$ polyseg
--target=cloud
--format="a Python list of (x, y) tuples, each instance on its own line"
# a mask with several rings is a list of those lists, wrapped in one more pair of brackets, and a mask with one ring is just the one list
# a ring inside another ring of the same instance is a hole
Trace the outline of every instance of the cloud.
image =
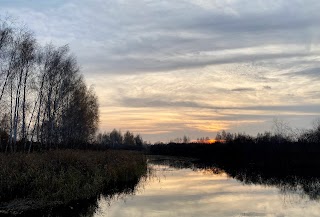
[(262, 87), (265, 89), (270, 90), (272, 89), (270, 86), (266, 85)]
[(244, 92), (253, 91), (257, 90), (254, 88), (233, 88), (235, 89), (231, 89), (231, 91), (240, 92)]
[(299, 105), (283, 105), (271, 106), (251, 106), (240, 108), (241, 109), (250, 110), (275, 111), (295, 112), (299, 112), (312, 113), (320, 114), (320, 104), (301, 105), (297, 104)]
[(311, 67), (313, 68), (302, 69), (302, 70), (290, 72), (286, 73), (287, 76), (292, 77), (300, 76), (301, 77), (308, 77), (310, 78), (319, 80), (320, 78), (320, 67)]
[(198, 103), (190, 101), (172, 101), (167, 99), (165, 100), (160, 100), (153, 98), (135, 98), (123, 97), (120, 102), (123, 106), (138, 107), (184, 107), (201, 108), (205, 108), (209, 106), (207, 106), (198, 104)]
[[(6, 2), (0, 11), (7, 11), (19, 17), (25, 22), (31, 23), (31, 28), (44, 40), (51, 40), (70, 44), (87, 71), (92, 70), (102, 73), (117, 73), (121, 72), (132, 73), (151, 71), (168, 71), (176, 69), (201, 67), (206, 65), (260, 61), (258, 60), (313, 56), (319, 53), (309, 53), (305, 46), (316, 42), (314, 36), (318, 33), (310, 30), (319, 27), (318, 19), (320, 15), (316, 9), (319, 2), (313, 1), (309, 4), (302, 4), (298, 1), (281, 1), (266, 3), (256, 3), (245, 1), (235, 1), (231, 3), (197, 3), (186, 1), (165, 1), (161, 2), (151, 1), (137, 1), (133, 4), (129, 1), (118, 1), (106, 2), (81, 0), (61, 2), (52, 5), (48, 3), (23, 5), (16, 6)], [(279, 50), (275, 52), (263, 48), (270, 45), (277, 45)], [(299, 46), (302, 50), (289, 51), (292, 46)], [(251, 53), (246, 53), (246, 48), (257, 48)], [(213, 51), (213, 55), (202, 55), (202, 52)], [(240, 53), (224, 52), (228, 50), (235, 51), (240, 48)]]
[[(136, 98), (122, 97), (120, 103), (121, 105), (127, 107), (150, 107), (152, 108), (157, 107), (161, 108), (168, 107), (173, 107), (177, 108), (182, 107), (199, 108), (215, 110), (243, 110), (250, 111), (248, 110), (265, 111), (273, 111), (296, 112), (313, 113), (320, 114), (320, 104), (299, 105), (270, 105), (248, 106), (231, 106), (233, 107), (214, 106), (206, 104), (202, 104), (190, 101), (176, 101), (168, 99), (163, 100), (159, 100), (151, 98)], [(250, 88), (236, 88), (231, 91), (241, 92), (254, 91), (254, 89)]]
[[(196, 57), (195, 58), (196, 54), (190, 54), (190, 57), (186, 56), (175, 56), (161, 57), (156, 55), (152, 57), (144, 56), (148, 54), (134, 57), (129, 57), (125, 55), (121, 57), (112, 58), (108, 59), (104, 62), (97, 66), (92, 66), (98, 71), (96, 72), (104, 73), (106, 72), (120, 74), (118, 73), (130, 74), (134, 73), (157, 72), (165, 72), (173, 70), (185, 69), (186, 68), (191, 69), (195, 69), (200, 67), (204, 67), (209, 65), (232, 64), (232, 63), (237, 64), (242, 63), (259, 61), (266, 60), (293, 58), (302, 58), (312, 56), (316, 56), (317, 52), (313, 54), (304, 52), (300, 53), (267, 53), (245, 54), (245, 50), (242, 54), (220, 54), (204, 55)], [(93, 59), (92, 62), (96, 62)]]

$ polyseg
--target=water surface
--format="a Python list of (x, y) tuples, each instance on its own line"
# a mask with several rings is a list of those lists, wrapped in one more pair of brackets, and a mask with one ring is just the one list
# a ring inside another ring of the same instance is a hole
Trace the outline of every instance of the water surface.
[(125, 216), (136, 217), (181, 216), (186, 217), (190, 216), (208, 217), (217, 216), (221, 217), (226, 216), (246, 216), (287, 217), (302, 216), (311, 217), (320, 215), (320, 204), (318, 200), (319, 180), (310, 177), (310, 183), (308, 178), (303, 179), (290, 177), (281, 179), (276, 176), (266, 177), (258, 174), (246, 173), (237, 174), (227, 173), (225, 171), (215, 167), (210, 167), (205, 169), (199, 168), (195, 165), (187, 161), (174, 159), (174, 161), (168, 159), (164, 157), (153, 158), (149, 160), (149, 165), (152, 171), (149, 177), (139, 183), (133, 195), (119, 195), (118, 197), (108, 198), (103, 197), (98, 202), (98, 206), (93, 216), (98, 217), (102, 216), (115, 217), (120, 217)]

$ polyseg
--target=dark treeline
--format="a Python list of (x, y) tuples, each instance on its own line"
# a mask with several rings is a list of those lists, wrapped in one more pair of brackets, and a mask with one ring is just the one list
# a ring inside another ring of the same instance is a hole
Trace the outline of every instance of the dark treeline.
[(242, 133), (233, 134), (224, 131), (217, 134), (216, 142), (213, 144), (191, 143), (177, 144), (179, 143), (158, 144), (152, 145), (148, 147), (151, 154), (155, 154), (179, 156), (195, 157), (203, 160), (222, 164), (223, 165), (237, 165), (263, 167), (282, 168), (296, 170), (298, 167), (303, 168), (313, 168), (320, 165), (320, 160), (319, 156), (320, 152), (320, 122), (312, 129), (304, 131), (299, 134), (288, 134), (283, 131), (277, 131), (274, 133), (267, 132), (262, 134), (260, 133), (255, 137)]
[(68, 46), (56, 47), (51, 44), (40, 46), (35, 37), (28, 29), (18, 27), (6, 20), (0, 20), (0, 150), (5, 152), (30, 151), (33, 149), (46, 149), (62, 147), (73, 147), (88, 143), (93, 139), (97, 128), (98, 118), (98, 107), (97, 98), (92, 89), (87, 87), (82, 76), (79, 72), (79, 67), (74, 57), (70, 53)]
[(96, 141), (97, 147), (101, 148), (122, 149), (136, 150), (140, 150), (144, 149), (145, 145), (143, 140), (141, 136), (139, 134), (135, 135), (129, 131), (126, 131), (126, 133), (122, 134), (120, 130), (118, 130), (114, 129), (114, 130), (108, 133), (98, 133)]

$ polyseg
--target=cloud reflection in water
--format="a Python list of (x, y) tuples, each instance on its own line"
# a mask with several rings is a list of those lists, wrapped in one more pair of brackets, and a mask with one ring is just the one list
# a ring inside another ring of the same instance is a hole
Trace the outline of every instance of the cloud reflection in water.
[(161, 163), (158, 162), (150, 164), (153, 170), (153, 176), (137, 189), (136, 195), (129, 196), (124, 199), (109, 201), (102, 199), (100, 202), (100, 207), (95, 216), (115, 216), (119, 217), (126, 216), (152, 217), (165, 216), (200, 216), (204, 217), (209, 216), (264, 216), (268, 217), (293, 216), (317, 216), (320, 212), (320, 205), (318, 201), (312, 200), (306, 196), (297, 188), (286, 188), (285, 185), (278, 185), (270, 186), (265, 183), (254, 184), (253, 182), (246, 184), (229, 176), (221, 171), (216, 174), (211, 171), (199, 169), (185, 168), (179, 166), (175, 168)]

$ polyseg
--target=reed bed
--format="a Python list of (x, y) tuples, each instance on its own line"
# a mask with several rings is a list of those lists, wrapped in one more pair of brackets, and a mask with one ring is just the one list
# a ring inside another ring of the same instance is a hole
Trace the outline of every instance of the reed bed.
[(19, 200), (30, 201), (36, 201), (43, 204), (66, 204), (72, 201), (92, 198), (104, 192), (111, 191), (121, 185), (139, 180), (146, 173), (147, 169), (145, 156), (140, 153), (129, 151), (118, 151), (114, 150), (102, 151), (59, 150), (40, 153), (23, 154), (25, 153), (6, 154), (0, 153), (0, 206), (4, 204)]

